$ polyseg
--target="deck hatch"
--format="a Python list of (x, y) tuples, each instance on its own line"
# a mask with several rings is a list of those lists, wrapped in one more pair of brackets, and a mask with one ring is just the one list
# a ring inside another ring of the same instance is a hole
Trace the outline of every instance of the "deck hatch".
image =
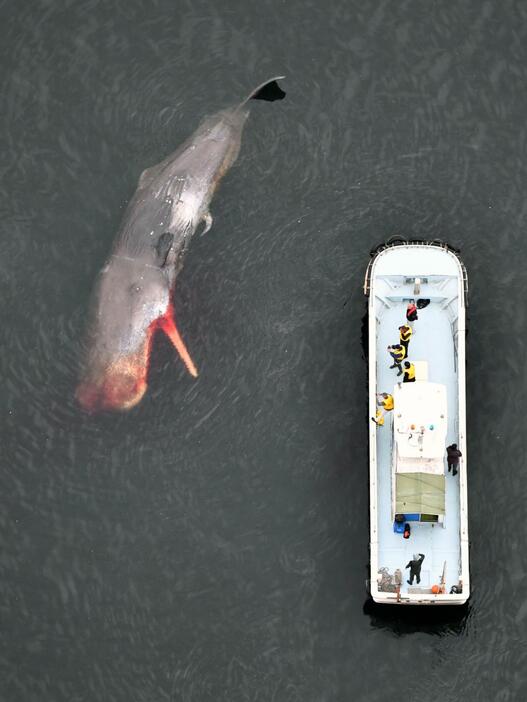
[(396, 513), (415, 513), (440, 516), (445, 514), (445, 476), (425, 473), (415, 472), (417, 473), (404, 473), (396, 475)]

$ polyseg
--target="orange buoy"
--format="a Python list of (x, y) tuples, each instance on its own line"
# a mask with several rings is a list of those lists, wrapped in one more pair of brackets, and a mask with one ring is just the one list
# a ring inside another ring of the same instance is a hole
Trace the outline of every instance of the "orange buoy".
[(431, 592), (434, 594), (439, 594), (440, 590), (439, 586), (435, 584), (431, 587)]

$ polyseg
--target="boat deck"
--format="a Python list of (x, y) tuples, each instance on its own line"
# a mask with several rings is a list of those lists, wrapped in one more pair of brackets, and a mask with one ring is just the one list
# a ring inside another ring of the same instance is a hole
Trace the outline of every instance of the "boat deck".
[[(446, 514), (444, 524), (423, 524), (411, 523), (411, 537), (405, 540), (402, 535), (393, 531), (392, 506), (392, 433), (393, 411), (385, 414), (385, 424), (376, 430), (378, 503), (378, 566), (387, 568), (392, 573), (399, 567), (404, 577), (401, 593), (414, 591), (406, 583), (410, 571), (404, 568), (416, 552), (426, 554), (422, 567), (420, 588), (428, 588), (440, 581), (445, 560), (447, 562), (446, 577), (447, 592), (458, 582), (460, 568), (459, 475), (455, 477), (448, 473), (445, 460), (446, 484)], [(425, 360), (428, 364), (428, 381), (445, 384), (447, 393), (447, 445), (458, 440), (457, 388), (457, 376), (455, 366), (454, 343), (450, 321), (445, 310), (441, 309), (441, 302), (432, 302), (419, 313), (418, 321), (411, 323), (413, 333), (409, 347), (408, 359), (413, 362)], [(387, 346), (398, 342), (398, 327), (405, 323), (406, 301), (393, 301), (390, 309), (384, 308), (378, 312), (377, 341), (377, 392), (394, 393), (394, 384), (403, 379), (397, 376), (397, 369), (389, 369), (392, 360), (387, 351)], [(427, 297), (425, 287), (419, 297)]]

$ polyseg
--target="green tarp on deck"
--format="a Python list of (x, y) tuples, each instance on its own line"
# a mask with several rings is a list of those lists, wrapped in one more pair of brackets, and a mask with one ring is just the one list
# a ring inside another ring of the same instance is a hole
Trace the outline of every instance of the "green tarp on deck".
[(396, 513), (445, 515), (445, 476), (423, 473), (401, 473), (396, 475)]

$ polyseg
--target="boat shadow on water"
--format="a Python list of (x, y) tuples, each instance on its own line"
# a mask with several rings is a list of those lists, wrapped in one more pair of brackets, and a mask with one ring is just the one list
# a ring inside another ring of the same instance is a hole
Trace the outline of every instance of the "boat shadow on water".
[(437, 636), (460, 635), (464, 633), (470, 614), (471, 608), (469, 602), (463, 605), (409, 606), (382, 604), (375, 603), (372, 598), (368, 598), (363, 606), (363, 613), (370, 617), (371, 627), (389, 631), (396, 636), (402, 636), (415, 633), (424, 633)]

